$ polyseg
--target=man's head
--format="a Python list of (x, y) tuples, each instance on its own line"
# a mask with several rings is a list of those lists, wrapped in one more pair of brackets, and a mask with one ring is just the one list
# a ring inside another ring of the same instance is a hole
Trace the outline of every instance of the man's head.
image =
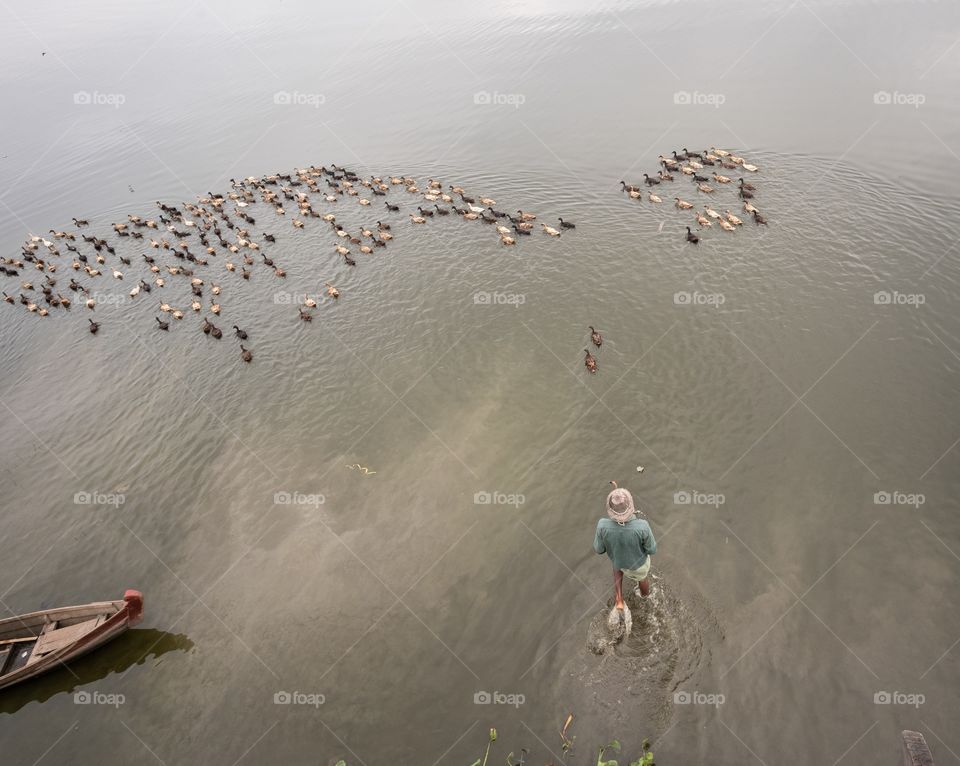
[(634, 501), (631, 494), (628, 490), (621, 488), (615, 488), (608, 495), (606, 504), (608, 516), (613, 520), (621, 524), (628, 522), (634, 517), (635, 511)]

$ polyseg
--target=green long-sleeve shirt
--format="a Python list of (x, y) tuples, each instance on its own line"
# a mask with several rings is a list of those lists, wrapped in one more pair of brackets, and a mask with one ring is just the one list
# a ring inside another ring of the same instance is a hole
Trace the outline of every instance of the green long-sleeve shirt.
[(639, 568), (646, 562), (647, 556), (655, 553), (657, 548), (655, 539), (650, 526), (646, 520), (637, 518), (621, 525), (609, 518), (601, 518), (598, 522), (593, 547), (597, 554), (607, 554), (615, 567), (622, 570)]

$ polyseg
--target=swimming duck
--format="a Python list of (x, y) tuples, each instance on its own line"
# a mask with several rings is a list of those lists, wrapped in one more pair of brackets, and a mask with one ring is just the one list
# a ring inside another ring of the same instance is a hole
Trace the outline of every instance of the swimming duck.
[(344, 254), (343, 257), (346, 264), (350, 266), (356, 266), (356, 263), (354, 259), (349, 255)]
[(78, 219), (74, 217), (73, 220), (75, 226), (79, 227), (88, 226), (89, 224), (88, 220), (84, 219)]
[(510, 246), (515, 245), (516, 239), (510, 236), (501, 234), (501, 241), (503, 245)]
[(391, 204), (389, 203), (385, 203), (386, 208), (390, 211), (393, 212), (399, 212), (400, 209), (398, 205)]
[(714, 189), (708, 185), (704, 183), (699, 183), (697, 187), (699, 192), (706, 193), (713, 193)]
[(213, 295), (220, 295), (221, 291), (221, 287), (215, 283), (211, 283), (211, 285), (210, 290)]
[(11, 304), (15, 302), (15, 299), (11, 296), (3, 292), (2, 294), (4, 302), (11, 303)]
[(551, 227), (544, 223), (541, 224), (541, 225), (544, 232), (551, 236), (559, 237), (561, 232), (552, 227)]
[[(423, 208), (418, 206), (418, 210), (423, 217), (434, 217), (434, 211), (430, 210), (424, 210)], [(482, 208), (474, 210), (474, 212), (481, 212)]]
[(213, 314), (218, 315), (220, 314), (221, 308), (220, 304), (213, 303), (211, 302), (209, 309)]
[(754, 191), (756, 187), (748, 182), (747, 184), (743, 178), (739, 178), (739, 183), (740, 187), (749, 191)]
[(240, 348), (241, 350), (241, 357), (244, 362), (249, 363), (251, 362), (253, 357), (252, 353), (248, 350), (241, 344)]
[(561, 218), (557, 218), (560, 224), (561, 229), (575, 229), (576, 225), (570, 222), (565, 221)]
[(686, 240), (691, 243), (695, 244), (699, 242), (699, 237), (691, 231), (690, 227), (686, 227)]
[(89, 318), (89, 332), (92, 334), (96, 334), (100, 328), (100, 324), (96, 322)]
[(739, 190), (739, 194), (742, 199), (752, 199), (755, 195), (742, 186)]
[(720, 219), (720, 214), (716, 211), (708, 206), (705, 206), (704, 209), (706, 214), (710, 217), (714, 219)]
[(737, 226), (742, 225), (742, 220), (733, 214), (728, 210), (725, 211), (726, 218), (729, 222)]
[(216, 326), (211, 324), (210, 330), (210, 334), (212, 338), (218, 339), (222, 339), (222, 330)]
[(650, 202), (655, 203), (661, 203), (662, 199), (658, 196), (652, 193), (653, 192), (648, 192), (648, 198)]
[(732, 179), (728, 177), (715, 173), (714, 172), (713, 177), (715, 181), (722, 184), (726, 184), (730, 183)]
[(761, 225), (767, 225), (767, 221), (760, 213), (755, 210), (752, 215), (756, 224)]
[(661, 178), (652, 178), (645, 173), (643, 174), (645, 182), (648, 186), (656, 185), (661, 183)]
[(441, 207), (435, 204), (434, 206), (438, 214), (444, 216), (450, 214), (450, 210), (446, 208)]
[(299, 308), (299, 317), (302, 321), (307, 322), (312, 322), (312, 315), (305, 311), (301, 308)]
[(756, 208), (750, 203), (745, 201), (743, 205), (744, 212), (751, 213), (759, 212), (757, 208)]
[(627, 185), (622, 179), (620, 182), (622, 187), (622, 191), (631, 192), (635, 192), (639, 191), (639, 188), (633, 185)]
[(659, 171), (658, 175), (661, 181), (674, 181), (674, 177), (671, 173), (664, 171)]
[(179, 310), (173, 310), (170, 315), (174, 317), (173, 318), (178, 320), (182, 320), (184, 316), (183, 312)]
[(584, 364), (590, 373), (596, 373), (598, 368), (597, 359), (590, 353), (588, 349), (584, 349), (585, 356), (584, 360)]
[(735, 231), (735, 226), (734, 226), (726, 220), (721, 218), (719, 221), (719, 225), (726, 231)]
[(240, 328), (236, 325), (232, 326), (234, 328), (236, 337), (240, 339), (240, 340), (244, 340), (248, 339), (248, 333)]
[(741, 165), (744, 169), (753, 172), (758, 172), (759, 168), (758, 166), (744, 162)]
[(694, 206), (690, 203), (679, 198), (680, 197), (675, 197), (675, 206), (679, 209), (684, 210), (688, 209), (692, 209)]
[(591, 339), (594, 345), (598, 348), (602, 346), (603, 340), (602, 335), (592, 326), (589, 327), (591, 334)]
[(169, 331), (169, 322), (161, 320), (159, 317), (155, 317), (158, 324), (158, 328), (163, 331)]
[(335, 298), (335, 299), (340, 297), (340, 293), (338, 289), (328, 281), (325, 285), (327, 289), (327, 294), (331, 297)]
[(303, 228), (304, 224), (302, 220), (298, 219), (293, 219), (292, 223), (294, 227), (299, 228)]
[(202, 327), (202, 332), (209, 335), (213, 327), (213, 325), (204, 317)]
[(522, 221), (533, 221), (538, 217), (534, 214), (530, 213), (526, 213), (521, 210), (517, 210), (518, 215)]
[(140, 285), (138, 284), (131, 289), (129, 293), (130, 297), (135, 297), (140, 293), (141, 289)]
[(198, 312), (202, 309), (202, 305), (200, 301), (194, 300), (191, 303), (191, 308), (194, 312)]
[(421, 216), (415, 216), (412, 214), (410, 214), (411, 222), (415, 224), (423, 224), (426, 222), (426, 218)]
[(711, 227), (712, 225), (709, 219), (702, 215), (697, 211), (695, 214), (698, 224), (702, 226)]

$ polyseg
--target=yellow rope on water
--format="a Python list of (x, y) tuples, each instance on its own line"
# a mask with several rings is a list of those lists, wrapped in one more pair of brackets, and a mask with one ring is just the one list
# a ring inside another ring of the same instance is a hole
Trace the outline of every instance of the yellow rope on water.
[(372, 471), (368, 468), (357, 463), (356, 464), (346, 465), (347, 468), (353, 470), (359, 470), (362, 474), (367, 475), (375, 475), (377, 471)]

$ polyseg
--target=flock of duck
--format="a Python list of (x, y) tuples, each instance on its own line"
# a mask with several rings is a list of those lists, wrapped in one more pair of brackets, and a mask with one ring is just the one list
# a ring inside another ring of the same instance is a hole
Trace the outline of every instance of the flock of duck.
[[(744, 212), (751, 215), (756, 225), (767, 225), (766, 219), (752, 203), (758, 188), (740, 176), (736, 178), (726, 175), (723, 171), (747, 171), (756, 174), (761, 168), (724, 149), (713, 148), (699, 152), (689, 150), (684, 147), (682, 151), (671, 151), (671, 158), (660, 155), (659, 161), (661, 168), (654, 177), (643, 173), (647, 201), (659, 205), (664, 201), (652, 188), (676, 181), (675, 173), (689, 177), (697, 194), (712, 195), (720, 188), (732, 185), (736, 190)], [(712, 227), (714, 221), (725, 231), (734, 232), (744, 221), (728, 209), (721, 213), (705, 202), (703, 214), (698, 210), (699, 206), (675, 195), (674, 206), (681, 211), (692, 211), (696, 222), (701, 229)], [(641, 187), (620, 180), (622, 190), (634, 199), (642, 199), (644, 195)], [(686, 226), (686, 241), (695, 244), (699, 243), (700, 235), (692, 231), (691, 226)]]
[[(286, 278), (286, 271), (266, 251), (282, 236), (263, 231), (262, 217), (272, 215), (274, 222), (290, 220), (293, 230), (305, 229), (311, 219), (321, 219), (319, 230), (331, 233), (334, 251), (348, 268), (358, 266), (354, 254), (371, 255), (394, 239), (390, 223), (380, 222), (351, 231), (337, 221), (335, 207), (351, 201), (366, 209), (373, 209), (376, 197), (387, 198), (392, 189), (400, 188), (413, 199), (408, 216), (412, 226), (451, 215), (492, 225), (503, 246), (512, 246), (536, 230), (536, 214), (520, 209), (514, 214), (496, 209), (496, 200), (483, 196), (470, 196), (464, 188), (430, 179), (422, 190), (411, 177), (364, 178), (349, 169), (332, 165), (231, 181), (231, 190), (225, 195), (210, 192), (193, 203), (170, 205), (158, 201), (155, 218), (129, 214), (126, 221), (114, 222), (104, 237), (90, 232), (90, 221), (73, 217), (74, 230), (49, 230), (50, 237), (29, 235), (16, 258), (0, 258), (0, 274), (20, 280), (18, 296), (2, 292), (3, 300), (44, 318), (57, 309), (66, 312), (77, 301), (93, 312), (97, 304), (91, 280), (110, 278), (134, 283), (129, 292), (129, 300), (139, 300), (156, 290), (166, 294), (174, 285), (189, 288), (187, 309), (160, 298), (154, 328), (166, 332), (191, 311), (202, 319), (199, 329), (210, 338), (221, 340), (224, 331), (214, 323), (221, 313), (220, 297), (228, 279), (250, 280), (257, 269), (276, 279)], [(311, 322), (318, 300), (306, 295), (297, 307), (300, 321)], [(253, 353), (242, 344), (250, 335), (236, 324), (232, 326), (244, 363), (253, 361)], [(540, 222), (541, 233), (555, 238), (576, 225), (560, 218), (556, 227)], [(339, 287), (327, 280), (323, 300), (340, 298)], [(401, 212), (401, 205), (383, 198), (384, 216)], [(102, 324), (88, 317), (87, 331), (96, 336)], [(37, 284), (26, 276), (32, 268), (44, 275)], [(61, 265), (71, 269), (77, 276), (58, 275)], [(145, 269), (150, 273), (130, 275), (134, 268)], [(259, 234), (254, 231), (260, 217)]]

